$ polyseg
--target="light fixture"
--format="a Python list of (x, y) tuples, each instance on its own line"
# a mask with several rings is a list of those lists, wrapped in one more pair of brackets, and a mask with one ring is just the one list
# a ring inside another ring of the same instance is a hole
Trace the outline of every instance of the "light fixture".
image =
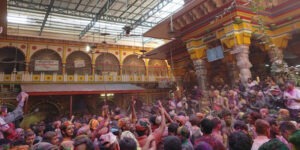
[(270, 65), (269, 64), (265, 64), (265, 67), (269, 67)]
[(90, 52), (91, 49), (89, 45), (87, 45), (86, 48), (86, 52)]
[[(112, 93), (107, 93), (106, 96), (109, 97), (111, 97), (115, 95)], [(99, 95), (102, 97), (105, 97), (105, 94), (104, 93)]]

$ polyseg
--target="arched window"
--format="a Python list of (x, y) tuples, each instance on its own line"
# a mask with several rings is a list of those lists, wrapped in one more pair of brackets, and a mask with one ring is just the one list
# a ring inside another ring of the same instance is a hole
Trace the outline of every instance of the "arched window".
[(21, 72), (25, 70), (25, 56), (22, 51), (17, 48), (13, 47), (4, 47), (0, 49), (0, 72), (4, 72), (6, 74), (10, 74), (15, 71), (17, 72)]
[(122, 71), (124, 75), (146, 75), (146, 69), (144, 60), (142, 58), (138, 58), (138, 56), (136, 55), (130, 55), (126, 57), (123, 62), (123, 66)]
[(76, 73), (82, 75), (87, 74), (91, 74), (92, 72), (92, 68), (91, 59), (89, 55), (81, 51), (76, 51), (72, 53), (67, 57), (66, 64), (66, 70), (67, 74), (74, 74)]

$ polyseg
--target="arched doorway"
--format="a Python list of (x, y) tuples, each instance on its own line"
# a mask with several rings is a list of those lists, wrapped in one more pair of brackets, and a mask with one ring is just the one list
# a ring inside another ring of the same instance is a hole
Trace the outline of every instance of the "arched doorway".
[(120, 71), (120, 64), (118, 59), (113, 54), (109, 53), (103, 53), (96, 58), (95, 71), (98, 74), (106, 73), (119, 75)]
[[(53, 121), (54, 120), (59, 116), (61, 116), (63, 112), (62, 113), (62, 109), (63, 107), (58, 103), (51, 102), (49, 101), (44, 100), (41, 102), (37, 103), (34, 105), (30, 107), (29, 114), (31, 114), (38, 113), (38, 112), (43, 114), (44, 116), (45, 114), (45, 119), (49, 121)], [(50, 110), (52, 111), (49, 111)]]
[(300, 33), (293, 35), (291, 40), (289, 40), (287, 48), (284, 50), (283, 51), (284, 57), (284, 61), (286, 61), (287, 62), (289, 66), (295, 66), (300, 67), (300, 53), (299, 49), (300, 45)]
[(66, 70), (67, 74), (78, 74), (82, 75), (87, 74), (91, 74), (92, 72), (92, 68), (91, 59), (89, 55), (81, 51), (75, 51), (68, 56), (66, 60)]
[(38, 74), (43, 72), (44, 73), (50, 74), (55, 73), (61, 74), (62, 72), (62, 61), (60, 56), (56, 51), (49, 49), (43, 49), (36, 52), (31, 56), (29, 70), (31, 72), (36, 73)]
[(151, 59), (149, 60), (148, 69), (148, 74), (154, 76), (167, 76), (168, 74), (168, 68), (166, 62), (163, 60)]
[(253, 78), (258, 77), (264, 79), (268, 76), (270, 75), (271, 68), (270, 70), (270, 68), (271, 64), (269, 56), (267, 52), (262, 50), (257, 44), (257, 42), (252, 40), (252, 43), (249, 48), (249, 59), (252, 65), (251, 71), (252, 75)]
[(123, 66), (122, 71), (124, 75), (146, 75), (146, 68), (144, 60), (142, 58), (138, 58), (138, 56), (136, 55), (130, 55), (126, 57), (123, 62)]
[(23, 52), (17, 48), (13, 47), (2, 47), (4, 48), (0, 48), (0, 72), (4, 72), (6, 74), (10, 74), (13, 72), (20, 72), (25, 71), (25, 56)]

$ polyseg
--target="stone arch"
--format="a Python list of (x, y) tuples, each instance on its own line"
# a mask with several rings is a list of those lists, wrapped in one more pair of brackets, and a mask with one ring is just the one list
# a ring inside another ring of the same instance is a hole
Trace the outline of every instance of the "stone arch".
[[(42, 49), (37, 51), (31, 56), (29, 66), (29, 71), (34, 73), (38, 73), (38, 74), (42, 72), (45, 73), (49, 74), (56, 73), (61, 74), (62, 72), (62, 60), (60, 56), (55, 50), (49, 49)], [(53, 63), (59, 62), (58, 63), (58, 67), (56, 64), (52, 65), (57, 67), (52, 67), (51, 69), (47, 70), (47, 68), (41, 67), (37, 67), (36, 62), (37, 60), (41, 60), (46, 61), (46, 60), (53, 61)]]
[(122, 73), (125, 75), (146, 75), (146, 68), (144, 60), (142, 58), (138, 58), (138, 56), (136, 55), (130, 55), (126, 57), (123, 61)]
[[(30, 107), (29, 112), (30, 113), (32, 113), (38, 110), (40, 112), (46, 113), (47, 117), (46, 115), (47, 118), (52, 117), (56, 117), (62, 114), (63, 112), (63, 106), (58, 103), (53, 102), (49, 101), (43, 101), (38, 103), (37, 103), (34, 105)], [(52, 111), (47, 111), (50, 110)]]
[(82, 75), (87, 74), (91, 74), (92, 72), (92, 63), (91, 59), (89, 55), (81, 51), (74, 51), (76, 52), (72, 52), (66, 59), (66, 70), (67, 74), (78, 74)]
[(104, 72), (114, 73), (119, 74), (120, 72), (120, 63), (117, 57), (114, 55), (110, 53), (103, 53), (96, 58), (95, 68), (95, 72), (98, 74), (102, 74)]
[(160, 76), (167, 76), (168, 74), (168, 70), (167, 63), (163, 60), (154, 59), (150, 59), (148, 65), (148, 73), (149, 75)]
[(25, 71), (25, 54), (19, 49), (15, 47), (9, 46), (5, 47), (0, 48), (0, 72), (4, 72), (6, 74), (11, 74), (14, 70), (14, 68), (16, 69), (15, 71), (20, 72)]

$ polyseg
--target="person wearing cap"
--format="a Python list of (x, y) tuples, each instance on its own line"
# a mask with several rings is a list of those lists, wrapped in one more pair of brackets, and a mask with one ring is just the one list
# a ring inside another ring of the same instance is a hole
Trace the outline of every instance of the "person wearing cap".
[(296, 88), (295, 87), (295, 83), (292, 81), (287, 81), (285, 85), (286, 87), (286, 91), (285, 89), (283, 96), (284, 94), (284, 99), (288, 100), (287, 101), (286, 105), (290, 112), (290, 118), (298, 122), (300, 121), (299, 115), (300, 111), (300, 90)]
[(0, 139), (4, 139), (9, 137), (4, 137), (4, 132), (7, 136), (11, 136), (12, 137), (8, 139), (14, 138), (15, 137), (11, 135), (16, 135), (15, 131), (11, 128), (13, 127), (9, 125), (9, 124), (22, 117), (23, 115), (23, 108), (25, 100), (28, 98), (28, 94), (24, 92), (21, 92), (17, 97), (18, 105), (13, 112), (8, 113), (7, 111), (7, 107), (3, 106), (1, 107), (0, 124)]

